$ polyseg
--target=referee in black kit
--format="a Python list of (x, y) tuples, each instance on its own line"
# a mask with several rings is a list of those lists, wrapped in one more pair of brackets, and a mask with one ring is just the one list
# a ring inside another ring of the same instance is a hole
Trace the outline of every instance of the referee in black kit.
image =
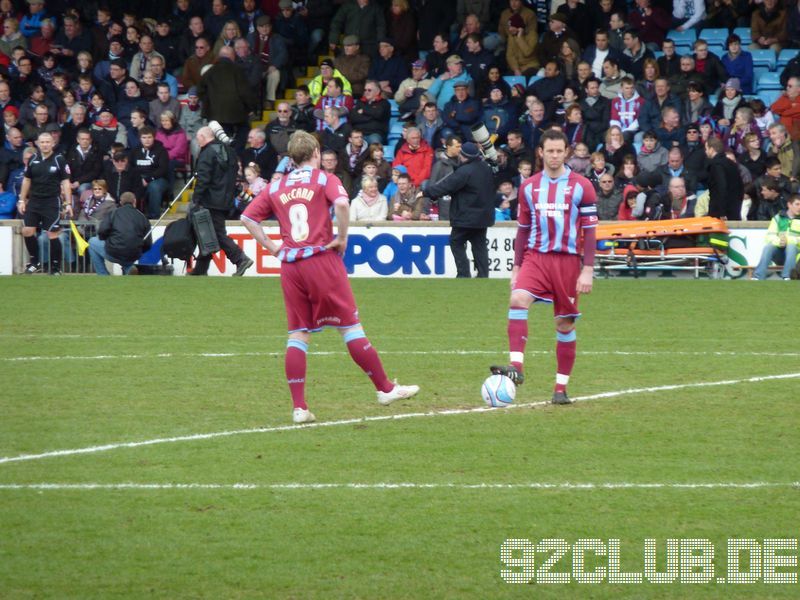
[(36, 144), (40, 152), (32, 157), (25, 171), (18, 202), (18, 211), (24, 218), (23, 236), (30, 258), (24, 272), (31, 275), (42, 270), (40, 259), (37, 232), (39, 228), (47, 231), (49, 241), (50, 275), (61, 275), (62, 244), (59, 238), (60, 228), (59, 222), (62, 210), (67, 218), (72, 216), (72, 194), (67, 160), (60, 154), (54, 154), (53, 149), (54, 144), (52, 134), (43, 132), (38, 135)]

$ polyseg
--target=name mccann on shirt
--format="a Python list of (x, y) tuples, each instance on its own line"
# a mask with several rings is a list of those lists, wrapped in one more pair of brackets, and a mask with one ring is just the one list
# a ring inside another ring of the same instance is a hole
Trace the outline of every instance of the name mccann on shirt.
[(314, 190), (308, 188), (298, 187), (289, 191), (289, 192), (280, 194), (280, 200), (283, 205), (293, 200), (300, 199), (310, 202), (314, 196)]

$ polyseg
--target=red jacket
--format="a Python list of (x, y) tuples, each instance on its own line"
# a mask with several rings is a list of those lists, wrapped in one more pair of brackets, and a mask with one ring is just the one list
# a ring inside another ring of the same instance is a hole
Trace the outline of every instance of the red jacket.
[(780, 95), (771, 107), (772, 112), (780, 116), (780, 121), (786, 128), (792, 141), (796, 141), (800, 140), (800, 96), (794, 100), (790, 100), (786, 93)]
[(434, 158), (434, 154), (433, 150), (423, 138), (420, 143), (420, 147), (415, 151), (410, 150), (406, 141), (398, 151), (391, 166), (402, 165), (406, 167), (409, 175), (415, 187), (419, 187), (423, 181), (429, 179)]

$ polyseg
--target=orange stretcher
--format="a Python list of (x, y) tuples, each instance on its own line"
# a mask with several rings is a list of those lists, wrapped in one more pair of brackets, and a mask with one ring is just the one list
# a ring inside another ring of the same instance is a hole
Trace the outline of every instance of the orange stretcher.
[[(597, 245), (595, 268), (601, 272), (614, 271), (633, 271), (634, 277), (638, 277), (639, 271), (660, 270), (693, 271), (696, 278), (707, 269), (714, 276), (721, 276), (727, 261), (727, 238), (729, 230), (725, 221), (710, 217), (697, 217), (684, 219), (603, 223), (597, 226)], [(678, 247), (669, 247), (681, 238), (688, 238)]]

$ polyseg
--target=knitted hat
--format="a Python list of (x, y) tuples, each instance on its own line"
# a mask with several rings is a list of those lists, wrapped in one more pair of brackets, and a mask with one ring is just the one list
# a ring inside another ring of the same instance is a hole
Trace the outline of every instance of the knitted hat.
[(471, 142), (465, 142), (462, 146), (460, 151), (461, 155), (468, 159), (474, 159), (480, 157), (481, 153), (477, 145)]

